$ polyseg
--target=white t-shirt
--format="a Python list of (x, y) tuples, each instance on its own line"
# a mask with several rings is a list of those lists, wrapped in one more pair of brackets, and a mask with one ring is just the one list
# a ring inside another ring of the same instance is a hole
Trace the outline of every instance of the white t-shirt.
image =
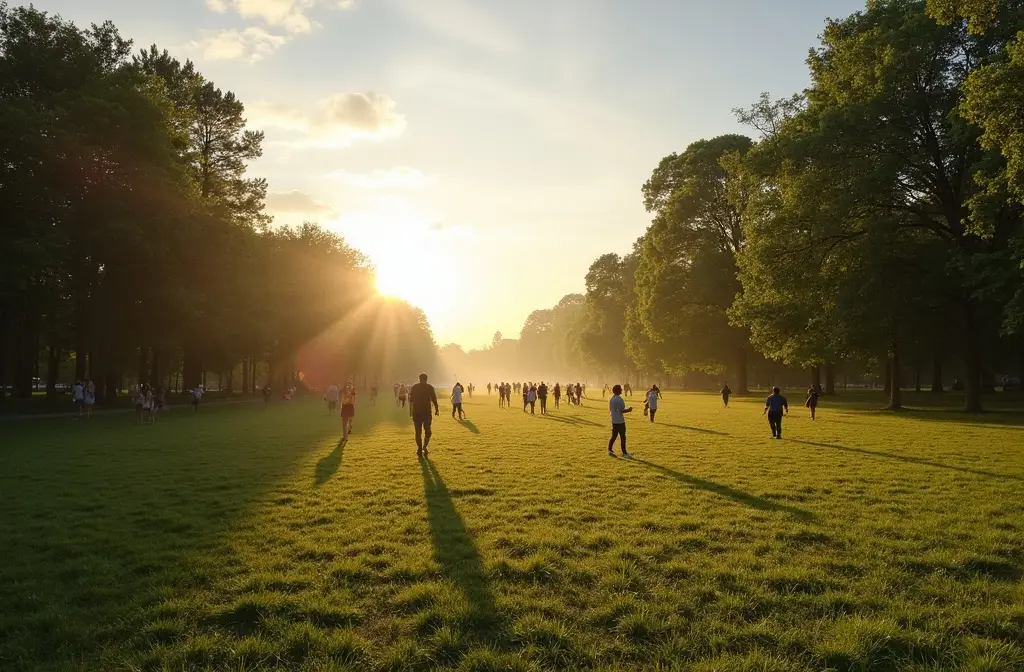
[(73, 397), (75, 401), (82, 401), (84, 398), (84, 386), (80, 384), (75, 384), (73, 391)]
[(339, 398), (339, 388), (335, 385), (331, 385), (327, 390), (327, 400), (336, 402)]
[(203, 390), (199, 387), (197, 387), (192, 390), (192, 394), (193, 398), (200, 401), (203, 395)]
[(658, 410), (658, 394), (656, 390), (651, 390), (647, 392), (647, 401), (649, 409), (654, 410)]
[(462, 390), (461, 386), (456, 385), (452, 391), (452, 403), (457, 404), (462, 404)]

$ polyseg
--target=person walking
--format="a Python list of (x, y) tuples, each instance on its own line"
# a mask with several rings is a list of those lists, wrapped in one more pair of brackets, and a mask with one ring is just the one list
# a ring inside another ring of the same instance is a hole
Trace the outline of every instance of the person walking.
[(76, 381), (73, 390), (73, 398), (74, 404), (78, 413), (78, 419), (82, 418), (85, 408), (84, 399), (85, 387), (82, 381)]
[(721, 391), (724, 406), (728, 406), (729, 402), (729, 398), (733, 392), (727, 383), (725, 383)]
[(404, 383), (399, 386), (397, 401), (398, 405), (405, 409), (406, 406), (407, 398), (409, 390)]
[(646, 394), (646, 399), (645, 403), (646, 409), (645, 414), (648, 416), (651, 423), (655, 423), (655, 416), (658, 409), (658, 404), (660, 396), (660, 391), (656, 385), (652, 385), (651, 389)]
[(812, 385), (808, 390), (805, 405), (809, 410), (811, 422), (816, 420), (816, 408), (819, 402), (820, 392), (816, 386)]
[(534, 384), (530, 384), (526, 397), (528, 403), (530, 407), (530, 414), (535, 416), (535, 411), (536, 403), (538, 399), (538, 387)]
[(417, 448), (417, 456), (422, 457), (429, 454), (428, 447), (432, 434), (431, 427), (432, 421), (431, 406), (433, 406), (434, 416), (440, 415), (435, 388), (427, 383), (428, 375), (422, 372), (419, 377), (419, 383), (412, 386), (409, 396), (409, 402), (410, 416), (413, 420), (415, 429), (415, 437)]
[(333, 414), (337, 409), (340, 392), (338, 386), (332, 383), (326, 390), (325, 399), (326, 400), (329, 414)]
[(537, 392), (540, 405), (540, 409), (541, 415), (547, 415), (547, 406), (548, 388), (546, 384), (542, 381), (538, 387)]
[(608, 455), (615, 458), (614, 445), (616, 438), (620, 438), (620, 445), (622, 457), (627, 458), (631, 457), (626, 448), (626, 433), (625, 414), (632, 412), (632, 407), (626, 407), (625, 402), (621, 395), (622, 393), (622, 387), (617, 384), (612, 388), (612, 396), (609, 401), (609, 407), (612, 430), (612, 434), (608, 444)]
[(95, 385), (91, 378), (87, 378), (84, 387), (84, 392), (83, 401), (85, 408), (85, 415), (87, 420), (91, 418), (91, 413), (96, 401), (96, 392)]
[(782, 439), (782, 418), (784, 413), (788, 416), (788, 401), (780, 392), (780, 387), (773, 387), (773, 394), (767, 397), (763, 414), (767, 414), (768, 420), (772, 433), (774, 439)]
[(490, 397), (492, 390), (492, 385), (489, 381), (486, 386), (487, 388), (488, 394)]
[(458, 413), (458, 420), (462, 421), (465, 416), (463, 409), (463, 387), (460, 382), (456, 382), (452, 389), (450, 397), (452, 405), (452, 417), (455, 418)]
[(553, 389), (554, 406), (556, 409), (560, 408), (561, 389), (560, 385), (557, 381)]
[(583, 388), (578, 381), (575, 387), (575, 392), (576, 404), (582, 406)]
[(348, 438), (352, 431), (352, 426), (355, 414), (356, 392), (352, 381), (345, 382), (344, 390), (341, 394), (341, 409), (340, 414), (342, 421), (343, 434), (342, 441), (347, 442)]

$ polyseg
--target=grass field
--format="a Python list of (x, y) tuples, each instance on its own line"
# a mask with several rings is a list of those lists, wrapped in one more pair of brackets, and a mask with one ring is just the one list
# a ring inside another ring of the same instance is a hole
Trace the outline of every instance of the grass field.
[(738, 399), (726, 410), (714, 396), (668, 394), (654, 426), (635, 412), (628, 427), (633, 461), (606, 457), (607, 410), (600, 400), (544, 418), (497, 408), (496, 398), (478, 395), (466, 405), (471, 423), (438, 417), (429, 462), (416, 460), (409, 421), (386, 398), (377, 410), (361, 405), (352, 440), (339, 446), (340, 423), (317, 402), (227, 405), (193, 414), (178, 408), (154, 426), (134, 426), (132, 415), (108, 415), (87, 423), (68, 420), (10, 422), (0, 427), (0, 670), (539, 670), (543, 669), (818, 670), (1023, 670), (1024, 661), (1024, 415), (992, 414), (970, 421), (945, 410), (893, 416), (867, 410), (871, 405), (826, 400), (813, 425), (799, 407), (785, 424), (786, 440), (772, 442), (757, 399)]

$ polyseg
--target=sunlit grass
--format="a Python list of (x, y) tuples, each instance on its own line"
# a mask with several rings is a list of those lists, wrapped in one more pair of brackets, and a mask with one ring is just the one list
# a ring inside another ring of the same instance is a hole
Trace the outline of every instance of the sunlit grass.
[(376, 411), (360, 405), (352, 441), (339, 447), (340, 424), (317, 402), (240, 405), (193, 414), (176, 409), (155, 426), (134, 426), (130, 414), (76, 421), (19, 422), (0, 425), (0, 666), (1, 670), (212, 669), (528, 670), (533, 669), (880, 670), (1024, 670), (1024, 459), (1024, 416), (990, 415), (971, 425), (948, 411), (892, 416), (825, 401), (814, 425), (795, 408), (783, 441), (771, 441), (757, 401), (737, 400), (726, 410), (714, 396), (669, 394), (653, 427), (637, 411), (630, 420), (631, 462), (605, 456), (607, 414), (600, 400), (544, 418), (497, 408), (497, 399), (478, 395), (466, 404), (471, 424), (460, 425), (445, 414), (436, 420), (430, 463), (417, 460), (407, 418), (385, 397)]

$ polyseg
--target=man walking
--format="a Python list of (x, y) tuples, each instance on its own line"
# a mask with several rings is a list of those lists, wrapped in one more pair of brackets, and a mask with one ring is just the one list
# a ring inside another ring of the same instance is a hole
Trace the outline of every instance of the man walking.
[(452, 389), (452, 392), (450, 398), (452, 405), (452, 417), (455, 418), (458, 413), (458, 420), (462, 421), (465, 416), (462, 406), (463, 404), (463, 387), (460, 382), (456, 382)]
[(767, 414), (768, 419), (772, 433), (774, 439), (782, 439), (782, 419), (784, 412), (788, 416), (788, 401), (780, 392), (780, 387), (773, 387), (773, 394), (767, 397), (763, 414)]
[(623, 458), (627, 458), (631, 457), (626, 448), (626, 427), (624, 415), (633, 411), (632, 407), (627, 408), (622, 397), (622, 387), (617, 384), (612, 388), (613, 395), (609, 401), (609, 406), (612, 428), (612, 433), (611, 438), (608, 444), (608, 455), (615, 458), (614, 445), (616, 438), (620, 438), (620, 446)]
[(414, 421), (417, 450), (417, 456), (423, 457), (429, 453), (428, 447), (432, 434), (431, 428), (432, 418), (430, 411), (432, 404), (435, 416), (440, 414), (435, 388), (427, 383), (428, 375), (422, 372), (419, 377), (420, 382), (412, 386), (409, 396), (409, 402), (410, 416)]
[(542, 415), (547, 415), (547, 406), (548, 388), (546, 384), (542, 381), (538, 388), (538, 396), (540, 403), (540, 410)]

